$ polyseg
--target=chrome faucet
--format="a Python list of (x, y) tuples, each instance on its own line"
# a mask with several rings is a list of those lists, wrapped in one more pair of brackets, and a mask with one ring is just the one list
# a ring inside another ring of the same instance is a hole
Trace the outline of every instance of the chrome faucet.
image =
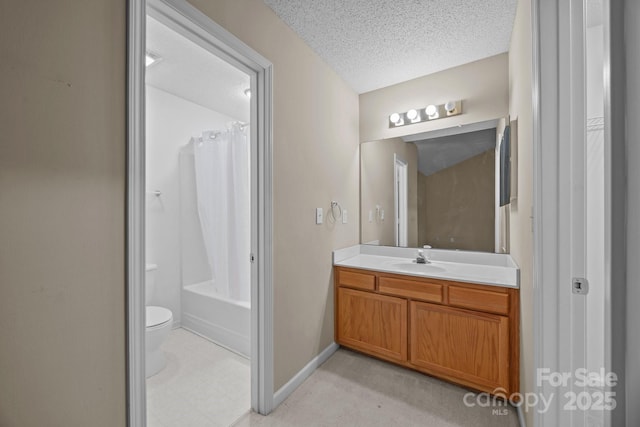
[(421, 249), (417, 251), (416, 263), (421, 264), (427, 264), (431, 262), (426, 258), (426, 257)]

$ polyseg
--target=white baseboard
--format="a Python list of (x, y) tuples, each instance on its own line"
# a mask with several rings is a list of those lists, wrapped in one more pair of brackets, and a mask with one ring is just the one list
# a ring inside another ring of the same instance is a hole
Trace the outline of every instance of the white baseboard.
[(522, 427), (526, 427), (526, 424), (523, 411), (522, 408), (523, 405), (518, 405), (516, 408), (517, 416), (518, 414), (519, 426)]
[(287, 382), (287, 383), (274, 393), (273, 404), (273, 409), (277, 408), (290, 394), (294, 391), (323, 363), (340, 347), (333, 341), (329, 346), (325, 348), (322, 352), (315, 357), (303, 368)]
[(202, 336), (215, 343), (221, 346), (241, 355), (246, 358), (250, 358), (250, 341), (249, 337), (244, 336), (235, 331), (229, 329), (212, 323), (206, 320), (188, 313), (183, 313), (182, 318), (181, 327)]

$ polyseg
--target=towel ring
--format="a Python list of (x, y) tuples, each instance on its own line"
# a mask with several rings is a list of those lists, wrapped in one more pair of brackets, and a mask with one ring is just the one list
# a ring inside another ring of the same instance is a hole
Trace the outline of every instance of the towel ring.
[[(331, 201), (331, 214), (334, 220), (335, 221), (336, 221), (341, 218), (342, 218), (342, 208), (340, 204), (336, 201)], [(338, 210), (338, 215), (336, 215), (336, 207)]]

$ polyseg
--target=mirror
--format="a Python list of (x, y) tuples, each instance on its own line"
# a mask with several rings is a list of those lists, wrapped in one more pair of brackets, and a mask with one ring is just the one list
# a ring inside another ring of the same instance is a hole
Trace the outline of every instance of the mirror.
[(508, 253), (509, 202), (512, 195), (508, 194), (511, 174), (509, 166), (514, 150), (513, 123), (509, 126), (508, 117), (483, 122), (400, 137), (362, 143), (361, 147), (361, 243), (388, 246), (417, 247), (429, 246), (433, 248)]

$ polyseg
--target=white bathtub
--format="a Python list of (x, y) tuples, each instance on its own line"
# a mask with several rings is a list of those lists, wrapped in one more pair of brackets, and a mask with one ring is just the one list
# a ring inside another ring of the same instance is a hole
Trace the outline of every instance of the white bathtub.
[(208, 281), (186, 286), (182, 290), (182, 327), (203, 336), (220, 345), (246, 357), (250, 357), (250, 324), (251, 314), (249, 302), (235, 301), (216, 294), (211, 282)]

